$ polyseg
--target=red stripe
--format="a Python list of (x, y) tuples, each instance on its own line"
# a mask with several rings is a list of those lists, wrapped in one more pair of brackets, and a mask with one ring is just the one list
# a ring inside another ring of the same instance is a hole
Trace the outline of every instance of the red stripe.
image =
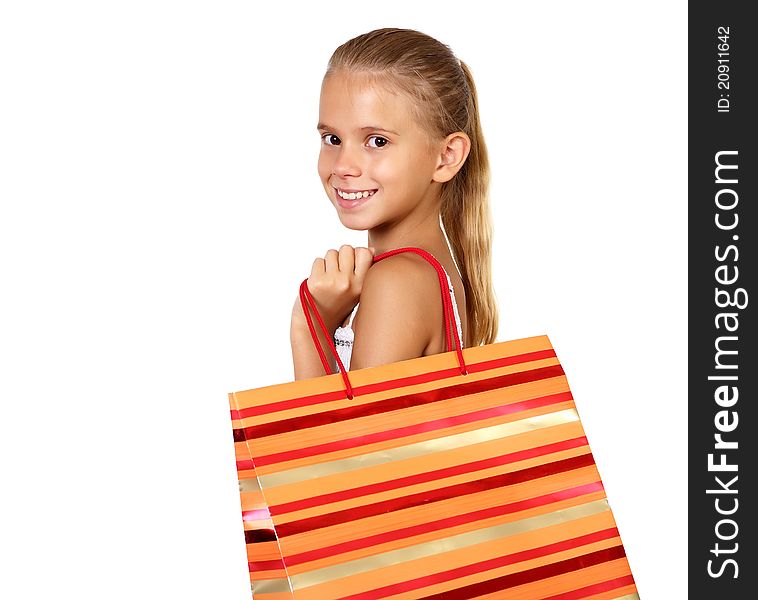
[(412, 592), (418, 589), (491, 570), (505, 566), (545, 556), (618, 536), (618, 530), (614, 527), (573, 538), (486, 560), (441, 572), (386, 586), (340, 598), (339, 600), (378, 600), (395, 594)]
[(235, 428), (233, 434), (236, 442), (258, 439), (263, 437), (298, 431), (403, 409), (426, 405), (454, 398), (469, 396), (474, 394), (560, 376), (565, 374), (560, 365), (555, 365), (446, 387), (394, 397), (375, 402), (285, 419), (244, 428)]
[(520, 572), (507, 575), (461, 588), (423, 597), (419, 600), (465, 600), (545, 579), (621, 558), (625, 556), (624, 547), (620, 545), (580, 556)]
[(568, 592), (548, 597), (543, 600), (576, 600), (604, 592), (634, 584), (633, 575), (628, 575), (609, 580)]
[(303, 533), (369, 517), (388, 514), (422, 505), (427, 506), (433, 503), (466, 496), (498, 488), (502, 488), (564, 472), (595, 465), (591, 452), (574, 457), (480, 479), (466, 482), (361, 506), (280, 524), (276, 528), (279, 538)]
[(255, 469), (255, 465), (252, 459), (245, 459), (243, 460), (239, 460), (236, 462), (237, 470), (240, 471)]
[(257, 466), (263, 466), (364, 446), (371, 444), (449, 428), (455, 426), (470, 423), (489, 418), (522, 412), (532, 409), (558, 404), (572, 399), (569, 391), (560, 393), (465, 414), (433, 420), (426, 422), (324, 443), (267, 455), (258, 456), (255, 460)]
[(289, 566), (305, 563), (327, 557), (377, 545), (388, 542), (424, 534), (433, 531), (440, 531), (444, 529), (525, 510), (603, 490), (602, 482), (598, 481), (592, 483), (579, 486), (529, 499), (458, 515), (435, 521), (424, 523), (337, 544), (285, 557), (285, 562)]
[(248, 562), (249, 572), (270, 571), (275, 570), (280, 570), (284, 571), (285, 567), (283, 562), (281, 558), (280, 559), (264, 561), (258, 561)]
[(273, 513), (279, 516), (296, 511), (323, 505), (409, 486), (503, 465), (560, 451), (580, 447), (588, 444), (585, 436), (571, 439), (490, 458), (404, 477), (382, 482), (301, 499), (270, 507)]
[(277, 541), (277, 535), (272, 522), (272, 527), (249, 530), (244, 531), (246, 544), (264, 543), (266, 542)]
[[(231, 409), (231, 419), (243, 419), (249, 417), (272, 413), (344, 399), (344, 390), (340, 389), (335, 391), (289, 399), (241, 409)], [(353, 388), (354, 395), (363, 395), (460, 376), (460, 367), (447, 369), (385, 381)], [(554, 349), (548, 349), (495, 359), (478, 363), (465, 365), (469, 373), (481, 372), (515, 364), (523, 363), (555, 357)]]

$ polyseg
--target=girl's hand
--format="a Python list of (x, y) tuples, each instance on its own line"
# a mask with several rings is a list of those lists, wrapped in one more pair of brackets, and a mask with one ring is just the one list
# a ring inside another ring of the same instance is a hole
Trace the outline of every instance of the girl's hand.
[[(373, 263), (374, 249), (362, 247), (353, 248), (349, 245), (342, 245), (338, 251), (333, 249), (328, 250), (324, 258), (317, 258), (313, 263), (311, 272), (307, 284), (319, 312), (330, 333), (340, 326), (358, 303), (366, 274)], [(298, 296), (293, 311), (304, 317)]]

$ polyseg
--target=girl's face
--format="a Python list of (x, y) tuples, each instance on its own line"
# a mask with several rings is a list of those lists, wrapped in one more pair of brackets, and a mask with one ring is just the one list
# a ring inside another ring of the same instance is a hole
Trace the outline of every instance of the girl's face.
[(428, 213), (429, 207), (435, 207), (440, 184), (433, 184), (432, 176), (438, 162), (423, 130), (414, 122), (409, 98), (402, 94), (395, 95), (380, 85), (371, 86), (359, 77), (338, 72), (326, 78), (322, 86), (318, 128), (322, 138), (318, 164), (318, 172), (325, 190), (343, 225), (353, 230), (366, 230), (398, 223), (413, 212)]

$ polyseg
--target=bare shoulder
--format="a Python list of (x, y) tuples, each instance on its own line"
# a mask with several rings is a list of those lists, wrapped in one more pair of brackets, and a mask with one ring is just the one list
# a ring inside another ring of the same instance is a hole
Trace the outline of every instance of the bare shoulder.
[(439, 300), (439, 281), (436, 271), (420, 256), (408, 253), (396, 255), (380, 261), (370, 267), (363, 283), (359, 307), (353, 325), (355, 337), (350, 369), (374, 366), (422, 356), (434, 333), (434, 323), (441, 319), (442, 309)]
[(392, 295), (397, 294), (404, 303), (414, 303), (425, 304), (429, 299), (428, 291), (439, 290), (438, 276), (433, 267), (424, 259), (416, 254), (406, 253), (392, 256), (373, 264), (366, 275), (361, 294), (362, 303), (366, 294), (370, 300), (372, 295), (379, 294), (384, 295), (388, 301), (393, 300)]

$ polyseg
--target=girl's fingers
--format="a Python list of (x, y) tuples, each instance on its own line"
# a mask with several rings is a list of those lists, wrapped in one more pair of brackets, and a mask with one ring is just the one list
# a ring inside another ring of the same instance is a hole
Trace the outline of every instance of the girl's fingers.
[(355, 272), (356, 276), (363, 278), (373, 263), (373, 252), (368, 248), (360, 247), (355, 249)]
[(325, 255), (326, 273), (339, 271), (339, 267), (338, 260), (339, 255), (337, 251), (333, 249), (329, 249)]
[(340, 272), (351, 274), (354, 272), (355, 264), (355, 256), (353, 247), (349, 245), (342, 245), (339, 250), (338, 256), (339, 268)]
[(324, 259), (320, 258), (316, 258), (312, 265), (311, 275), (319, 275), (325, 273), (325, 264)]

